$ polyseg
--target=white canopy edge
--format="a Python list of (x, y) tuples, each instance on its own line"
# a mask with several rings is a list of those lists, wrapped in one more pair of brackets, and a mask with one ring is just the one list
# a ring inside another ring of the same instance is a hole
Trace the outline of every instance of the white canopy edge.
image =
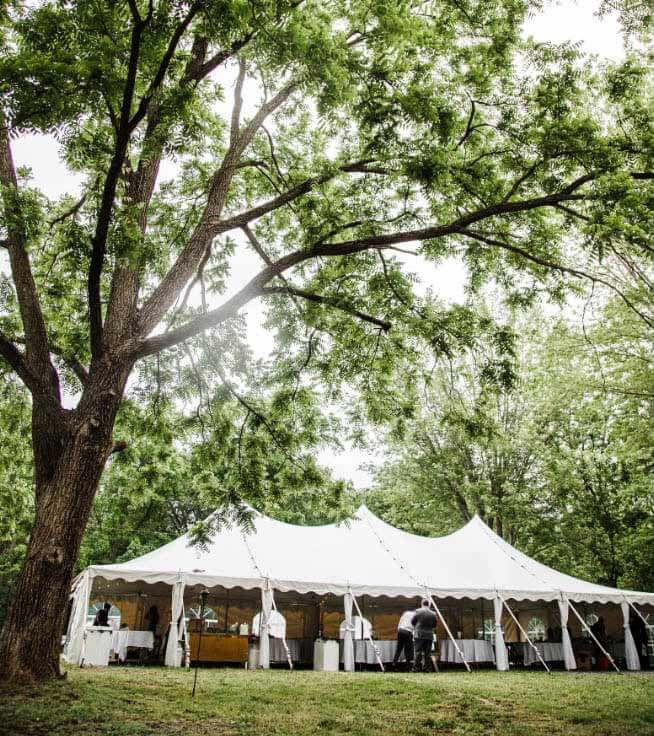
[[(499, 592), (506, 600), (551, 602), (559, 600), (563, 597), (576, 602), (603, 604), (619, 604), (625, 601), (642, 605), (654, 605), (654, 594), (631, 591), (623, 591), (616, 589), (616, 595), (606, 595), (575, 593), (567, 591), (532, 591), (489, 588), (485, 589), (443, 589), (415, 587), (394, 587), (355, 585), (346, 583), (328, 585), (303, 581), (281, 580), (269, 578), (238, 578), (187, 573), (184, 576), (186, 586), (221, 587), (228, 589), (241, 588), (247, 590), (260, 589), (265, 586), (266, 580), (270, 580), (272, 587), (281, 592), (295, 592), (301, 594), (333, 595), (342, 596), (349, 592), (355, 595), (366, 595), (370, 597), (397, 597), (410, 598), (421, 597), (428, 593), (439, 599), (450, 598), (458, 600), (467, 599), (475, 600), (482, 599), (490, 601), (495, 599)], [(172, 585), (179, 580), (179, 572), (172, 573), (115, 569), (109, 570), (100, 565), (87, 568), (92, 578), (102, 578), (106, 580), (123, 580), (127, 582), (141, 582), (145, 584), (162, 583)]]
[[(420, 537), (389, 526), (362, 505), (354, 516), (341, 522), (317, 527), (298, 526), (279, 522), (255, 511), (255, 530), (251, 535), (237, 529), (218, 531), (211, 545), (217, 549), (226, 536), (231, 555), (219, 555), (224, 570), (238, 569), (241, 574), (233, 576), (198, 568), (212, 565), (212, 551), (197, 553), (190, 560), (187, 554), (191, 548), (187, 534), (148, 554), (124, 563), (87, 567), (90, 577), (131, 582), (175, 584), (183, 575), (186, 586), (261, 589), (269, 582), (275, 590), (286, 592), (344, 595), (348, 592), (358, 595), (413, 598), (430, 594), (438, 598), (494, 600), (499, 594), (506, 599), (521, 601), (553, 601), (567, 599), (577, 602), (604, 604), (629, 603), (654, 606), (654, 593), (617, 589), (594, 584), (566, 575), (533, 560), (498, 536), (477, 516), (456, 532), (444, 537)], [(419, 560), (414, 558), (414, 570), (407, 561), (416, 550), (420, 558), (434, 558), (435, 566), (443, 569), (443, 548), (450, 578), (468, 578), (468, 585), (460, 587), (438, 585), (427, 579), (425, 569), (418, 571)], [(344, 558), (346, 564), (333, 569), (327, 579), (311, 579), (311, 572), (320, 567), (321, 560), (331, 555)], [(299, 565), (304, 578), (287, 578), (265, 566), (272, 558), (278, 571)], [(504, 584), (497, 578), (491, 566), (506, 566)], [(303, 549), (303, 543), (310, 546), (315, 535), (321, 535), (318, 547), (309, 552)], [(521, 570), (524, 586), (509, 585)], [(281, 550), (285, 555), (288, 548), (296, 551), (289, 557), (279, 556)], [(373, 568), (365, 569), (365, 559), (374, 562)], [(358, 574), (358, 582), (342, 577)], [(490, 585), (474, 585), (474, 577)], [(357, 572), (357, 562), (364, 565)]]

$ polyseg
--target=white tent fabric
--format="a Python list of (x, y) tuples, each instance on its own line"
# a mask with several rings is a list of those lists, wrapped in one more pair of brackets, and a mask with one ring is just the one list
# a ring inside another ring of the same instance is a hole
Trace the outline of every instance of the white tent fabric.
[(494, 599), (498, 590), (505, 599), (555, 601), (564, 596), (572, 601), (654, 604), (654, 594), (620, 590), (587, 582), (558, 572), (529, 558), (499, 537), (477, 516), (456, 532), (443, 537), (427, 538), (405, 532), (388, 525), (363, 506), (352, 517), (341, 522), (322, 526), (300, 526), (285, 524), (253, 511), (253, 533), (246, 534), (238, 527), (221, 527), (207, 547), (193, 546), (185, 535), (152, 552), (127, 562), (90, 567), (90, 573), (104, 578), (175, 584), (181, 571), (189, 585), (262, 588), (268, 578), (274, 589), (284, 591), (363, 595), (412, 596), (430, 593), (438, 597)]
[(503, 606), (503, 600), (498, 596), (493, 600), (494, 608), (495, 630), (495, 650), (496, 668), (500, 671), (509, 671), (509, 666), (508, 655), (505, 643), (501, 621)]
[(633, 636), (629, 625), (630, 619), (630, 610), (628, 602), (622, 601), (621, 606), (624, 624), (625, 657), (627, 670), (636, 671), (641, 669), (640, 664), (640, 660)]
[(181, 666), (179, 651), (179, 642), (184, 636), (185, 631), (184, 602), (183, 598), (185, 585), (184, 578), (175, 581), (173, 585), (171, 613), (171, 620), (169, 628), (169, 632), (165, 655), (165, 662), (166, 666), (175, 667)]
[(262, 598), (262, 606), (260, 630), (259, 641), (259, 667), (266, 669), (270, 669), (270, 645), (269, 632), (270, 618), (272, 607), (272, 594), (268, 580), (266, 583), (262, 588), (261, 594)]
[(86, 570), (77, 578), (73, 593), (73, 601), (64, 651), (64, 659), (70, 664), (80, 664), (84, 654), (84, 633), (88, 611), (91, 583), (90, 571)]
[[(372, 635), (372, 623), (366, 618), (359, 615), (354, 615), (351, 620), (351, 630), (353, 640), (360, 640), (369, 639)], [(345, 640), (347, 629), (347, 618), (341, 622), (339, 628), (339, 640)], [(354, 596), (352, 596), (352, 601), (354, 605)]]
[[(272, 610), (269, 617), (268, 626), (268, 633), (271, 638), (284, 639), (286, 635), (286, 620), (282, 614), (276, 610)], [(261, 628), (261, 613), (257, 613), (252, 620), (252, 634), (257, 637), (260, 636)]]
[(344, 597), (344, 601), (345, 627), (343, 637), (343, 654), (344, 670), (348, 672), (354, 671), (355, 667), (354, 648), (353, 635), (354, 629), (352, 611), (353, 613), (353, 597), (351, 592), (347, 592)]
[(566, 670), (577, 670), (576, 662), (569, 632), (567, 625), (569, 614), (569, 605), (567, 599), (559, 599), (558, 604), (561, 622), (564, 663)]

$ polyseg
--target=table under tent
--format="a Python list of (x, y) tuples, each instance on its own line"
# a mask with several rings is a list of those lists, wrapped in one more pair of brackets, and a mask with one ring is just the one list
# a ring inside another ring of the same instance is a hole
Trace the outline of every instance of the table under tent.
[[(503, 540), (477, 516), (453, 534), (428, 539), (391, 527), (363, 506), (350, 518), (338, 523), (320, 526), (288, 525), (254, 511), (251, 530), (221, 525), (206, 545), (192, 545), (187, 534), (154, 551), (124, 563), (90, 566), (76, 578), (71, 594), (71, 607), (63, 655), (69, 663), (91, 662), (92, 613), (106, 601), (110, 602), (114, 628), (111, 648), (124, 660), (132, 652), (176, 668), (194, 661), (236, 664), (267, 668), (275, 662), (326, 669), (354, 670), (358, 664), (384, 667), (394, 656), (397, 624), (401, 613), (427, 599), (437, 615), (438, 659), (451, 666), (487, 666), (505, 670), (514, 665), (549, 667), (552, 662), (569, 670), (590, 668), (591, 659), (636, 671), (647, 658), (647, 636), (633, 638), (634, 622), (651, 637), (654, 594), (616, 589), (583, 581), (536, 562)], [(206, 605), (201, 619), (200, 598), (202, 590)], [(601, 618), (603, 632), (593, 625)]]

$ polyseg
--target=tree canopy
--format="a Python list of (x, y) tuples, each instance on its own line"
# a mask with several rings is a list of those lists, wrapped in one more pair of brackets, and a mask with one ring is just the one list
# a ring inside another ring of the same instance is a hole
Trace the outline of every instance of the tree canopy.
[[(399, 399), (394, 390), (397, 375), (421, 371), (426, 353), (441, 361), (474, 350), (487, 336), (495, 346), (497, 379), (506, 368), (512, 337), (471, 301), (454, 307), (416, 294), (404, 258), (435, 264), (454, 254), (466, 263), (471, 294), (495, 281), (512, 309), (529, 307), (543, 294), (561, 302), (570, 289), (589, 283), (614, 295), (636, 319), (651, 328), (651, 233), (653, 161), (652, 74), (644, 27), (650, 15), (633, 3), (619, 4), (628, 34), (638, 25), (638, 39), (623, 61), (613, 64), (585, 57), (575, 46), (535, 43), (521, 36), (523, 20), (541, 4), (530, 0), (348, 3), (293, 0), (121, 0), (100, 6), (92, 1), (16, 3), (3, 8), (0, 71), (0, 238), (9, 258), (0, 292), (0, 356), (30, 393), (35, 487), (34, 525), (0, 642), (0, 659), (6, 675), (50, 676), (57, 670), (56, 641), (66, 595), (105, 463), (114, 456), (108, 484), (120, 477), (123, 451), (138, 466), (140, 453), (115, 431), (155, 433), (157, 466), (192, 486), (191, 498), (170, 512), (200, 514), (208, 488), (228, 500), (304, 488), (330, 494), (334, 486), (310, 455), (338, 426), (317, 409), (334, 401), (349, 404), (350, 423), (413, 420), (417, 398), (412, 387)], [(49, 134), (69, 169), (83, 180), (83, 195), (50, 200), (14, 162), (12, 147), (25, 134)], [(267, 305), (266, 326), (277, 337), (277, 352), (261, 372), (246, 345), (243, 309), (256, 299)], [(259, 260), (243, 284), (233, 284), (234, 263), (247, 251)], [(143, 418), (147, 387), (155, 385), (151, 417)], [(37, 631), (34, 610), (53, 611)], [(187, 421), (190, 385), (198, 420)]]

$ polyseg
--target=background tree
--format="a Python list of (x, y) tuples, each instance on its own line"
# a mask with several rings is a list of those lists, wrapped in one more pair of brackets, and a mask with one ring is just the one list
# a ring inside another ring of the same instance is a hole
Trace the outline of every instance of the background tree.
[[(400, 3), (165, 1), (128, 0), (105, 6), (80, 0), (67, 4), (12, 4), (2, 17), (0, 172), (3, 215), (1, 238), (9, 256), (12, 290), (5, 293), (0, 353), (31, 393), (36, 512), (27, 551), (0, 638), (0, 672), (5, 679), (49, 677), (58, 673), (58, 642), (69, 584), (98, 483), (108, 458), (123, 446), (112, 433), (134, 366), (167, 350), (191, 363), (193, 353), (211, 345), (214, 370), (229, 383), (239, 340), (239, 311), (255, 298), (271, 303), (285, 341), (306, 340), (306, 325), (326, 309), (338, 314), (317, 349), (325, 371), (343, 364), (343, 375), (368, 397), (384, 388), (387, 374), (405, 348), (419, 353), (419, 343), (453, 347), (457, 339), (446, 329), (454, 317), (424, 310), (388, 253), (417, 240), (421, 255), (436, 261), (452, 251), (464, 253), (474, 283), (494, 274), (523, 301), (539, 279), (553, 292), (578, 271), (560, 262), (575, 228), (624, 203), (642, 212), (650, 193), (651, 149), (642, 148), (652, 124), (644, 107), (638, 125), (624, 127), (625, 102), (611, 75), (590, 68), (573, 49), (525, 45), (520, 39), (521, 22), (531, 5), (525, 0)], [(12, 141), (26, 131), (55, 132), (68, 166), (86, 179), (80, 201), (49, 202), (13, 164)], [(258, 254), (262, 265), (246, 284), (230, 294), (227, 279), (234, 252), (247, 248)], [(624, 247), (640, 259), (651, 256), (639, 239), (624, 239)], [(408, 325), (409, 337), (384, 337), (394, 323)], [(176, 176), (160, 182), (163, 163), (175, 161)], [(362, 352), (374, 370), (358, 372)], [(643, 86), (647, 72), (631, 61)], [(72, 409), (61, 398), (73, 394)]]
[(389, 461), (378, 470), (375, 485), (367, 496), (368, 504), (392, 523), (421, 534), (444, 534), (455, 530), (477, 513), (508, 540), (541, 561), (575, 575), (614, 586), (648, 590), (653, 583), (649, 561), (654, 553), (651, 430), (651, 333), (640, 318), (618, 301), (611, 301), (600, 310), (592, 326), (537, 315), (538, 309), (512, 323), (516, 346), (514, 359), (497, 369), (496, 347), (489, 339), (476, 345), (471, 353), (427, 372), (414, 418), (403, 435), (389, 434)]

